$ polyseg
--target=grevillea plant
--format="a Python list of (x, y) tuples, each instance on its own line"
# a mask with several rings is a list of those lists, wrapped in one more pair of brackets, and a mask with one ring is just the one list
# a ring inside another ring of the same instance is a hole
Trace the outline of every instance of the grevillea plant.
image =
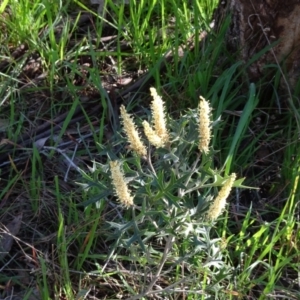
[[(233, 187), (241, 187), (242, 179), (236, 181), (236, 173), (223, 177), (214, 158), (215, 151), (211, 145), (212, 128), (215, 123), (212, 120), (211, 108), (208, 101), (201, 96), (197, 109), (190, 110), (181, 115), (176, 119), (167, 115), (164, 102), (155, 89), (150, 89), (153, 100), (151, 104), (151, 114), (135, 120), (122, 104), (120, 111), (122, 130), (119, 134), (118, 141), (109, 148), (103, 146), (102, 155), (107, 157), (107, 164), (93, 162), (92, 175), (84, 174), (89, 183), (87, 191), (89, 200), (84, 205), (96, 202), (101, 216), (105, 206), (111, 207), (111, 214), (107, 214), (104, 234), (106, 241), (111, 247), (108, 258), (116, 257), (117, 253), (123, 249), (130, 254), (130, 259), (140, 262), (143, 257), (156, 268), (156, 276), (146, 289), (149, 293), (163, 269), (172, 261), (175, 267), (176, 262), (185, 261), (192, 270), (195, 263), (187, 262), (192, 258), (198, 257), (196, 262), (205, 261), (207, 267), (213, 266), (218, 275), (231, 272), (226, 265), (222, 262), (221, 239), (210, 239), (209, 231), (214, 223), (224, 210), (226, 205), (226, 201)], [(163, 251), (158, 251), (163, 245)]]

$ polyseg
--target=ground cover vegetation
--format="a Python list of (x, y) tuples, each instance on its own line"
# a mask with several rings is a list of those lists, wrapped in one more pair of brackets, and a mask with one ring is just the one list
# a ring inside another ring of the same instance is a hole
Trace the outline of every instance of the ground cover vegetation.
[(270, 65), (268, 69), (274, 69), (273, 77), (252, 84), (247, 78), (247, 65), (239, 60), (237, 55), (226, 50), (223, 40), (231, 18), (226, 18), (217, 32), (212, 30), (212, 14), (217, 1), (196, 0), (186, 1), (169, 0), (153, 1), (108, 1), (91, 4), (86, 1), (11, 0), (0, 2), (0, 130), (0, 200), (0, 299), (299, 299), (300, 276), (299, 183), (299, 93), (297, 89), (285, 97), (283, 86), (284, 66)]

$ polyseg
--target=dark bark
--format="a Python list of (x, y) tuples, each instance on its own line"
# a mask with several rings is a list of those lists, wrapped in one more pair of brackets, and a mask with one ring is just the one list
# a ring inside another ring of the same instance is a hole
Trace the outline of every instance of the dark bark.
[(219, 5), (214, 14), (215, 24), (215, 29), (219, 28), (221, 23), (226, 15), (231, 14), (231, 21), (226, 36), (226, 42), (227, 46), (230, 51), (239, 51), (240, 58), (246, 63), (262, 50), (269, 46), (270, 49), (265, 53), (249, 67), (248, 72), (250, 78), (255, 81), (262, 77), (265, 73), (265, 68), (267, 65), (280, 63), (284, 68), (286, 74), (290, 85), (294, 87), (298, 80), (300, 73), (300, 0), (239, 0), (220, 0)]

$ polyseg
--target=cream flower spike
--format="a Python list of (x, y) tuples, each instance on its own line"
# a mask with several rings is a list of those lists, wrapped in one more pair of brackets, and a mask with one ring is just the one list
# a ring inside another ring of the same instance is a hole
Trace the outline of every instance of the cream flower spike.
[(124, 206), (129, 207), (133, 205), (133, 198), (131, 195), (124, 177), (124, 175), (120, 167), (120, 162), (116, 161), (110, 161), (110, 165), (112, 182), (113, 186), (114, 186), (115, 192), (120, 201)]
[(199, 117), (199, 144), (198, 148), (200, 152), (208, 153), (209, 151), (209, 146), (211, 138), (211, 119), (210, 121), (211, 113), (211, 109), (207, 100), (200, 96), (200, 100), (198, 109)]
[(225, 207), (226, 203), (226, 201), (229, 195), (233, 185), (236, 179), (236, 174), (232, 173), (230, 177), (226, 180), (223, 186), (219, 192), (215, 200), (214, 200), (207, 213), (207, 217), (208, 219), (213, 221), (217, 219), (221, 214)]
[(151, 144), (156, 147), (159, 148), (164, 146), (164, 142), (156, 133), (151, 127), (147, 121), (143, 121), (142, 126), (143, 124), (145, 134)]
[(153, 121), (154, 128), (156, 135), (160, 137), (163, 143), (162, 147), (169, 142), (169, 134), (166, 128), (166, 123), (164, 109), (165, 111), (164, 103), (162, 99), (157, 93), (156, 89), (154, 88), (150, 88), (150, 92), (153, 98), (153, 100), (151, 104), (151, 106)]
[(147, 155), (147, 150), (145, 146), (142, 142), (140, 138), (139, 134), (133, 121), (130, 115), (130, 114), (127, 113), (125, 108), (124, 105), (121, 105), (120, 110), (121, 116), (121, 120), (122, 118), (125, 133), (130, 144), (130, 148), (136, 152), (139, 156), (144, 157)]

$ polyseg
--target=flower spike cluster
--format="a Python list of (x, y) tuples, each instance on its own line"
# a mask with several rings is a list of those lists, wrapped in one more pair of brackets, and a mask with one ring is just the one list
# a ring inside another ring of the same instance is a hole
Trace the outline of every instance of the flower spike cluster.
[(129, 190), (126, 182), (125, 181), (124, 175), (122, 171), (121, 172), (120, 163), (117, 161), (110, 161), (110, 165), (111, 173), (112, 183), (115, 189), (115, 192), (120, 201), (124, 206), (129, 207), (133, 205), (133, 198), (130, 194), (130, 190)]
[(232, 173), (230, 177), (226, 180), (223, 186), (219, 192), (215, 200), (214, 200), (207, 213), (207, 217), (208, 219), (213, 221), (217, 219), (221, 214), (225, 207), (226, 203), (226, 199), (227, 199), (229, 195), (236, 178), (236, 174)]
[(164, 147), (169, 141), (169, 134), (166, 128), (166, 123), (164, 109), (164, 104), (161, 98), (157, 93), (156, 89), (154, 88), (150, 88), (150, 91), (153, 98), (151, 105), (152, 114), (153, 118), (153, 129), (147, 121), (143, 121), (144, 132), (151, 144), (158, 148), (160, 147)]
[(210, 118), (211, 114), (211, 109), (207, 100), (206, 100), (202, 97), (200, 97), (199, 108), (198, 106), (199, 116), (199, 139), (200, 139), (198, 148), (200, 152), (208, 153), (209, 151), (209, 146), (211, 138), (211, 122)]
[(130, 148), (136, 152), (139, 156), (144, 157), (146, 156), (147, 152), (145, 145), (142, 142), (139, 136), (139, 134), (133, 121), (131, 117), (126, 111), (126, 110), (123, 104), (120, 108), (121, 117), (123, 122), (124, 130), (126, 134), (128, 140), (130, 144)]

